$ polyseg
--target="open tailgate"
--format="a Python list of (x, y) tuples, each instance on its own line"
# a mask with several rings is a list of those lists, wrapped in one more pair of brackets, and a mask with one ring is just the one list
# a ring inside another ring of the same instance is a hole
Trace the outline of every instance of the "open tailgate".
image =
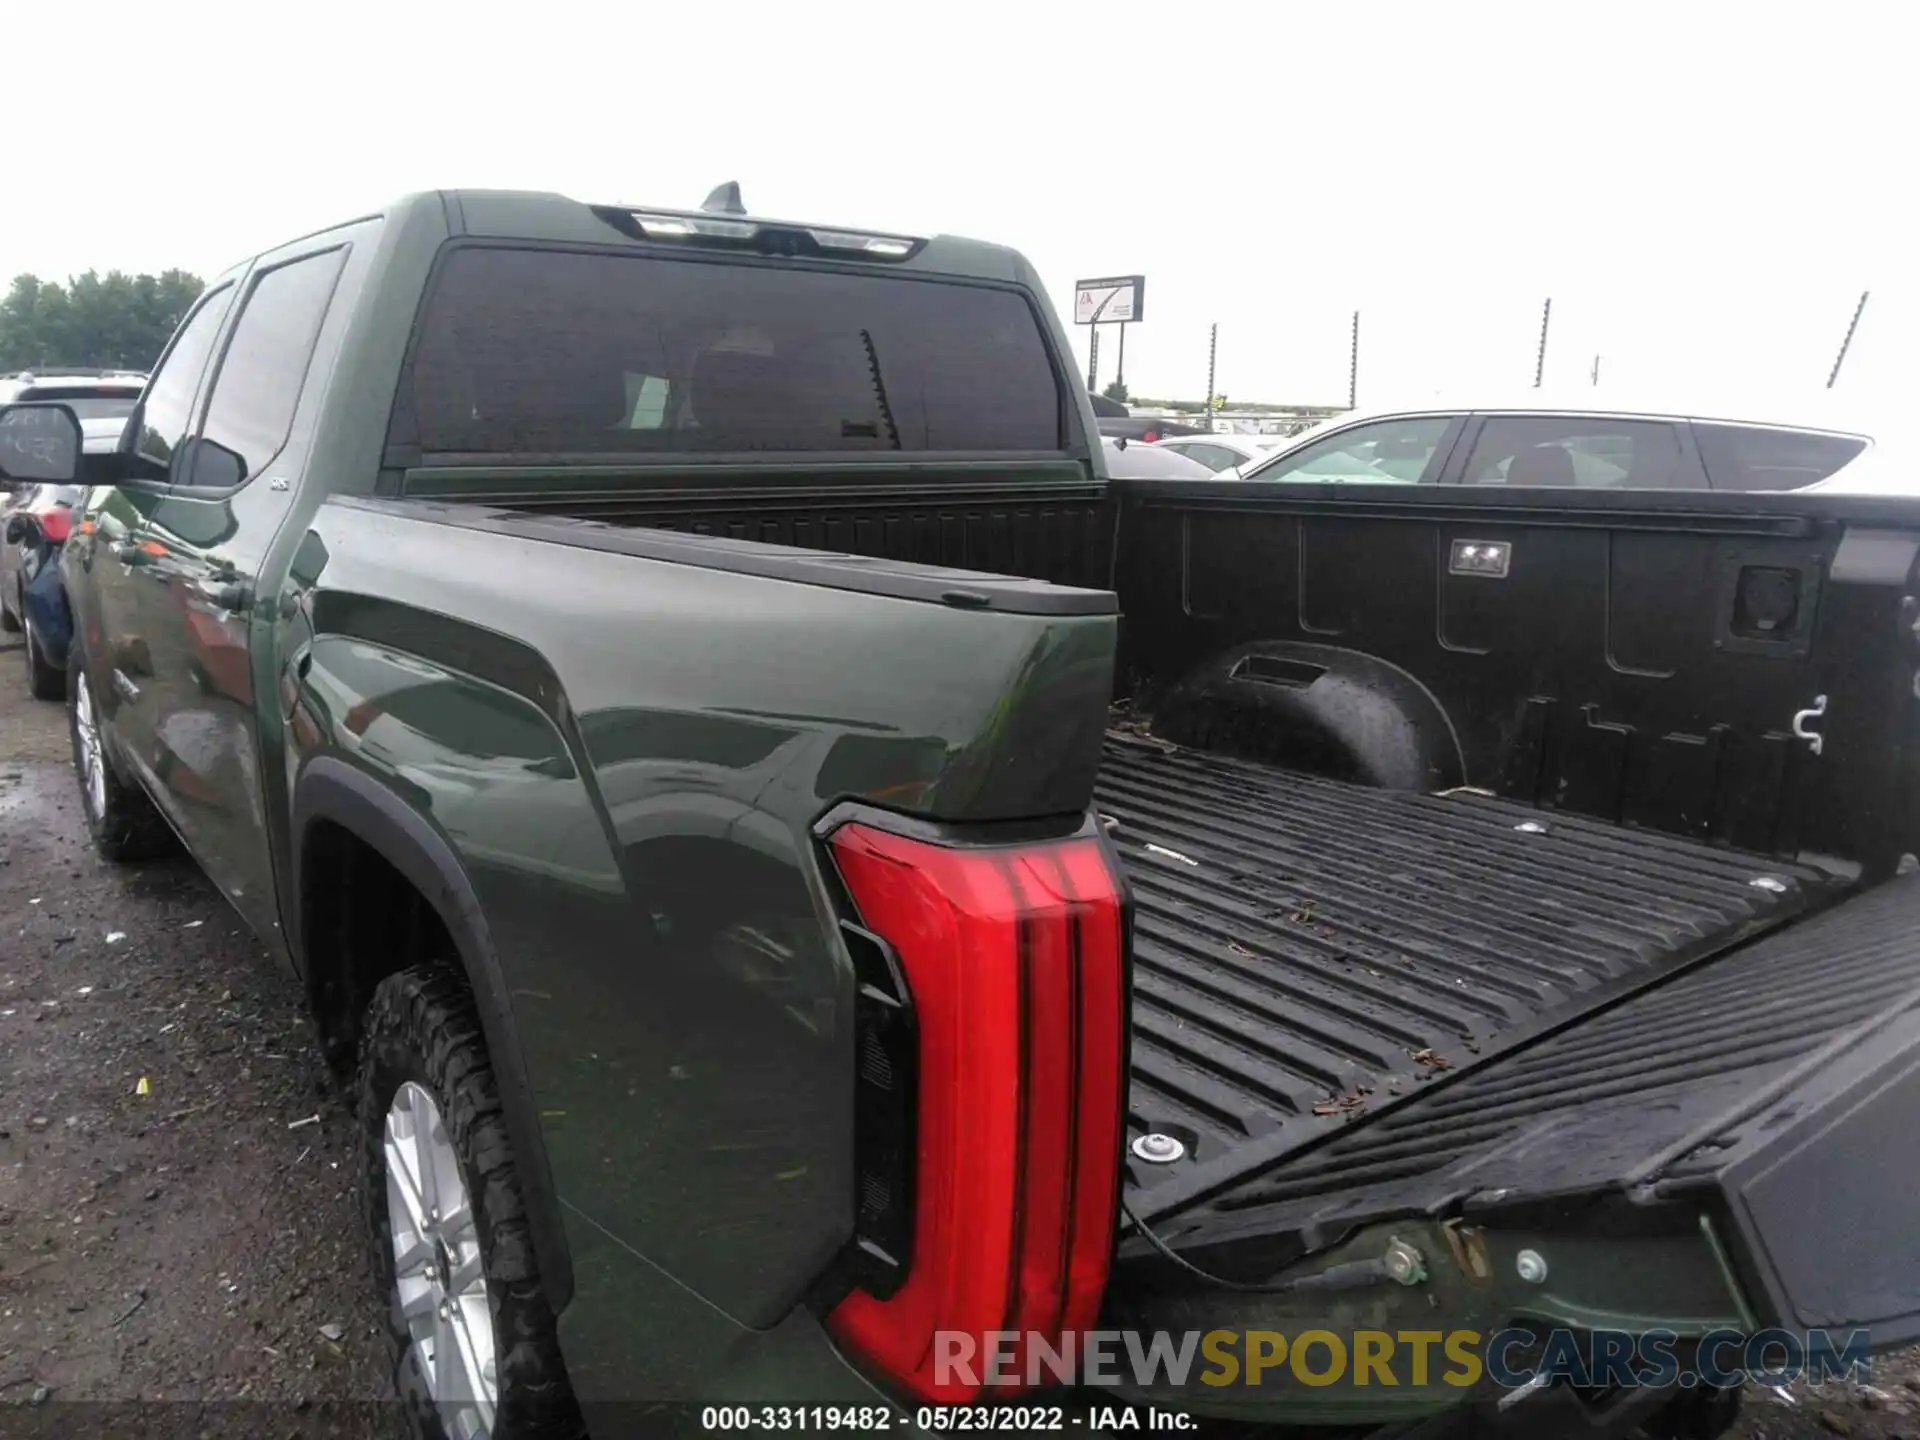
[[(1696, 1150), (1673, 1161), (1657, 1183), (1676, 1202), (1694, 1196), (1724, 1212), (1731, 1252), (1750, 1300), (1761, 1321), (1793, 1330), (1870, 1328), (1876, 1351), (1920, 1340), (1920, 1154), (1913, 1142), (1920, 1133), (1920, 993), (1910, 990), (1879, 1011), (1840, 1029), (1802, 1062), (1788, 1068), (1770, 1094), (1731, 1109), (1725, 1124)], [(1863, 968), (1896, 952), (1907, 956), (1910, 977), (1920, 981), (1920, 887), (1909, 882), (1898, 930), (1854, 952)]]
[[(1212, 1194), (1155, 1227), (1186, 1255), (1255, 1275), (1333, 1246), (1367, 1227), (1419, 1218), (1480, 1226), (1498, 1262), (1501, 1235), (1585, 1237), (1622, 1220), (1638, 1233), (1707, 1234), (1723, 1260), (1732, 1306), (1748, 1327), (1868, 1329), (1876, 1352), (1920, 1340), (1920, 925), (1920, 876), (1906, 876), (1750, 944), (1449, 1083), (1444, 1078), (1416, 1101)], [(1533, 1292), (1539, 1310), (1554, 1311), (1557, 1280)]]

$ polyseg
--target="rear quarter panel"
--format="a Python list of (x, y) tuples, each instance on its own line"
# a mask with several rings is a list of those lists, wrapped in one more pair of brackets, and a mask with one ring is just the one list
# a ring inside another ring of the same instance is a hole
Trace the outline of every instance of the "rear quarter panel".
[[(1029, 807), (1083, 814), (1092, 774), (1073, 737), (1099, 734), (1111, 688), (1115, 617), (1050, 618), (984, 613), (534, 541), (401, 516), (381, 504), (333, 501), (319, 508), (282, 610), (281, 644), (291, 786), (323, 754), (376, 775), (440, 830), (469, 873), (501, 964), (574, 1260), (577, 1294), (568, 1324), (591, 1327), (605, 1302), (608, 1345), (569, 1341), (570, 1365), (618, 1351), (621, 1376), (575, 1375), (585, 1393), (650, 1393), (700, 1368), (685, 1349), (717, 1343), (701, 1326), (767, 1328), (790, 1310), (846, 1239), (851, 1223), (852, 972), (834, 934), (811, 824), (835, 801), (849, 797), (961, 821), (1007, 809), (1006, 777), (1032, 765), (1036, 722), (1059, 730), (1055, 784), (1024, 784)], [(707, 1302), (689, 1330), (684, 1307), (595, 1290), (599, 1256), (610, 1279), (637, 1258)]]

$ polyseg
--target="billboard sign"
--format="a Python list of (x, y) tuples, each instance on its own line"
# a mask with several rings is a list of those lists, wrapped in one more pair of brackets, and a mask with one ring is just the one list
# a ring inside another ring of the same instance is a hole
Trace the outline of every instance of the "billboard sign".
[(1075, 288), (1074, 319), (1076, 324), (1091, 324), (1140, 321), (1143, 317), (1144, 277), (1136, 275), (1077, 281)]

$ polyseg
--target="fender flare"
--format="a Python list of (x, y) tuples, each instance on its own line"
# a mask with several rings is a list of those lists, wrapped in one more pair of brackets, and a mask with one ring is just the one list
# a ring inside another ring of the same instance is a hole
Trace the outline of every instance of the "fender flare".
[(1300, 641), (1269, 639), (1239, 645), (1213, 655), (1187, 671), (1154, 705), (1154, 732), (1174, 741), (1388, 789), (1431, 793), (1466, 783), (1464, 757), (1454, 725), (1438, 699), (1411, 673), (1366, 652)]
[(306, 914), (301, 893), (305, 841), (317, 819), (334, 822), (379, 853), (425, 897), (447, 930), (474, 996), (499, 1090), (541, 1276), (551, 1309), (557, 1318), (572, 1298), (574, 1283), (569, 1250), (507, 985), (478, 898), (461, 860), (440, 830), (375, 776), (334, 757), (322, 755), (308, 761), (296, 781), (292, 808), (294, 916)]

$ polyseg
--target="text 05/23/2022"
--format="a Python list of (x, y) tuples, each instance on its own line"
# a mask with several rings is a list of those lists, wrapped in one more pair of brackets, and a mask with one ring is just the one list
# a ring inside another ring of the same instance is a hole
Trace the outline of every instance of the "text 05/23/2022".
[(701, 1411), (701, 1429), (711, 1432), (831, 1431), (848, 1434), (915, 1433), (1045, 1433), (1073, 1431), (1091, 1435), (1136, 1431), (1177, 1434), (1198, 1428), (1197, 1418), (1183, 1411), (1154, 1406), (1102, 1406), (1071, 1410), (1056, 1404), (917, 1406), (910, 1415), (872, 1406), (706, 1406)]

